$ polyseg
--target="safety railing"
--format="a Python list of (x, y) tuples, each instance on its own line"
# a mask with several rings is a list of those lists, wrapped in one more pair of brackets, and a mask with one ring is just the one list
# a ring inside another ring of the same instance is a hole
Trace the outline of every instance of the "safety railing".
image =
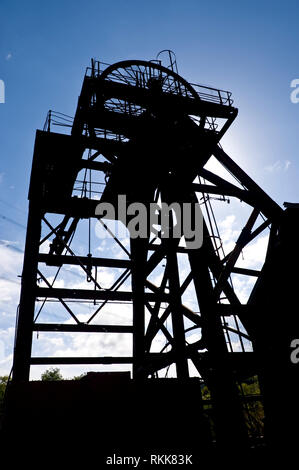
[(44, 125), (43, 130), (49, 132), (53, 129), (50, 128), (53, 126), (57, 126), (69, 128), (72, 128), (74, 118), (70, 116), (56, 111), (50, 110), (49, 109)]
[[(189, 83), (197, 93), (200, 98), (204, 101), (214, 102), (214, 103), (227, 106), (232, 106), (233, 104), (232, 93), (228, 91), (204, 85)], [(92, 77), (96, 78), (100, 76), (103, 72), (110, 64), (92, 59), (91, 63), (91, 67), (87, 67), (85, 76)], [(117, 71), (114, 71), (112, 75), (117, 81)], [(132, 80), (132, 76), (128, 75), (128, 83)], [(143, 83), (140, 77), (139, 83)], [(120, 73), (120, 78), (124, 78), (123, 77)], [(133, 81), (136, 80), (134, 76)], [(188, 94), (189, 96), (191, 97), (193, 96)], [(180, 86), (177, 87), (180, 88)]]

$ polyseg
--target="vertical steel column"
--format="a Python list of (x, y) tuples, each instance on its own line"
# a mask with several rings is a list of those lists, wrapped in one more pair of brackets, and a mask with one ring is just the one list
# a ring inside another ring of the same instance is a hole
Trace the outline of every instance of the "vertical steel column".
[(145, 301), (144, 294), (145, 288), (147, 252), (148, 240), (147, 238), (138, 238), (134, 239), (130, 238), (130, 244), (131, 248), (132, 278), (133, 308), (133, 379), (140, 380), (146, 378), (144, 366), (145, 352)]
[(36, 288), (38, 261), (39, 247), (41, 231), (41, 208), (36, 202), (30, 201), (29, 208), (25, 250), (22, 276), (20, 304), (17, 322), (13, 369), (13, 381), (28, 381), (30, 373), (30, 366), (34, 313), (36, 296), (35, 292)]
[(174, 344), (174, 351), (176, 364), (177, 376), (178, 379), (187, 379), (189, 376), (188, 363), (186, 354), (186, 350), (184, 326), (182, 311), (182, 307), (180, 291), (180, 286), (178, 265), (176, 249), (176, 244), (172, 243), (172, 239), (168, 241), (169, 248), (167, 258), (167, 268), (169, 279), (169, 284), (170, 306), (172, 314), (172, 321)]

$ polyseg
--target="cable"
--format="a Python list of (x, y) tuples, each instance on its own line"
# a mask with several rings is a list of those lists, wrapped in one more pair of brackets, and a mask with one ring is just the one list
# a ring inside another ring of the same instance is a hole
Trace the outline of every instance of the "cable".
[(10, 207), (16, 210), (24, 215), (24, 211), (22, 210), (18, 207), (10, 203), (9, 203), (1, 198), (0, 197), (0, 202), (1, 202), (9, 207)]
[(7, 240), (0, 240), (0, 246), (7, 247), (11, 249), (20, 253), (24, 254), (24, 251), (19, 248), (16, 246), (15, 246), (13, 242), (5, 241)]
[(14, 220), (1, 214), (0, 213), (0, 217), (4, 220), (14, 224), (25, 230), (26, 230), (26, 226), (25, 226)]

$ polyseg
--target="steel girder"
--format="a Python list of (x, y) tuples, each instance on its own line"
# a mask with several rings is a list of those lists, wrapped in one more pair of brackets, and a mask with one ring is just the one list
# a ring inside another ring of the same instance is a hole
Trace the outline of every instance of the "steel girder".
[[(237, 115), (229, 92), (191, 85), (174, 71), (158, 63), (141, 61), (125, 61), (103, 69), (93, 66), (85, 77), (70, 135), (51, 132), (50, 121), (46, 132), (37, 130), (29, 194), (29, 212), (20, 304), (17, 324), (13, 374), (14, 382), (28, 380), (31, 364), (133, 364), (133, 379), (140, 380), (158, 376), (159, 372), (173, 365), (178, 379), (185, 380), (190, 376), (190, 363), (210, 386), (221, 426), (229, 419), (231, 423), (229, 437), (244, 435), (236, 385), (238, 379), (259, 373), (255, 352), (229, 352), (227, 339), (232, 331), (241, 343), (244, 338), (254, 343), (258, 326), (250, 319), (252, 306), (241, 302), (231, 282), (231, 274), (260, 278), (260, 271), (235, 266), (242, 250), (268, 227), (280, 221), (283, 211), (222, 149), (219, 142)], [(126, 248), (114, 237), (126, 254), (126, 259), (76, 255), (71, 246), (71, 241), (81, 221), (96, 217), (96, 207), (99, 202), (85, 191), (77, 198), (73, 192), (81, 170), (97, 172), (106, 181), (100, 201), (116, 205), (118, 195), (126, 195), (128, 203), (141, 202), (147, 205), (160, 199), (170, 204), (198, 203), (198, 193), (206, 200), (211, 195), (236, 198), (250, 206), (252, 211), (231, 252), (222, 256), (215, 246), (209, 221), (203, 221), (203, 245), (197, 249), (189, 249), (172, 240), (159, 238), (130, 239), (130, 247)], [(31, 354), (33, 331), (42, 332), (85, 332), (133, 334), (132, 356), (119, 357), (38, 357)], [(56, 287), (41, 270), (45, 267), (75, 266), (82, 269), (89, 284), (87, 288)], [(108, 302), (132, 302), (132, 323), (128, 325), (103, 325), (93, 322)], [(72, 323), (42, 322), (35, 315), (36, 302), (42, 300), (43, 304), (53, 298), (63, 307)], [(81, 321), (70, 305), (70, 301), (100, 303), (87, 321)], [(102, 288), (95, 274), (97, 268), (124, 270), (109, 288)], [(212, 156), (235, 178), (234, 184), (204, 167)], [(185, 305), (184, 296), (193, 285), (198, 312)], [(186, 257), (186, 272), (183, 280), (179, 263), (181, 255)], [(199, 338), (191, 344), (187, 338), (190, 331), (196, 332)], [(236, 318), (236, 328), (226, 324), (226, 317)], [(119, 289), (129, 277), (132, 283), (129, 290)], [(40, 249), (52, 238), (48, 254)], [(50, 222), (50, 214), (60, 217), (59, 223)], [(164, 345), (158, 353), (155, 349), (162, 337)], [(152, 276), (156, 269), (160, 273), (155, 283)], [(259, 216), (265, 217), (257, 226)], [(223, 439), (227, 431), (221, 430)]]

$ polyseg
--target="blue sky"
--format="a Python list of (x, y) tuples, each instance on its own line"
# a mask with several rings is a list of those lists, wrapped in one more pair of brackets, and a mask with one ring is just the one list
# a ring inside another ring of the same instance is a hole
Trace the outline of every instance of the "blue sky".
[(36, 128), (42, 128), (48, 110), (53, 109), (70, 115), (74, 114), (85, 70), (92, 57), (110, 63), (125, 59), (153, 59), (160, 50), (169, 48), (175, 51), (180, 74), (188, 80), (229, 90), (233, 93), (235, 106), (239, 108), (239, 115), (223, 140), (224, 149), (281, 205), (285, 201), (299, 202), (297, 184), (299, 173), (299, 104), (293, 104), (290, 99), (290, 82), (299, 76), (299, 68), (297, 47), (299, 38), (298, 25), (299, 4), (295, 1), (219, 1), (209, 2), (197, 0), (173, 1), (154, 0), (146, 2), (132, 0), (98, 1), (55, 0), (50, 2), (1, 0), (0, 11), (0, 78), (5, 84), (5, 103), (0, 105), (0, 237), (2, 241), (0, 282), (0, 339), (2, 345), (0, 351), (0, 373), (8, 372), (10, 365), (15, 311), (18, 301), (18, 275), (21, 271), (22, 251), (24, 242), (27, 208), (27, 195)]

